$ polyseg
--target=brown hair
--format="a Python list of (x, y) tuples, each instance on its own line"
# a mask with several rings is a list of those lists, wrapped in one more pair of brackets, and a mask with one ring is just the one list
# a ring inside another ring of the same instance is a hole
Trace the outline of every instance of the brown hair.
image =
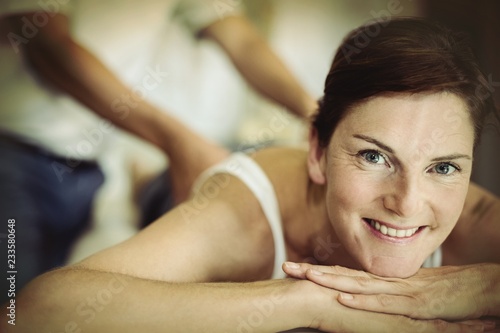
[(475, 132), (475, 145), (477, 145), (486, 114), (494, 109), (494, 103), (491, 95), (483, 92), (489, 92), (488, 82), (479, 67), (464, 35), (456, 33), (437, 23), (422, 18), (397, 18), (384, 22), (380, 21), (372, 22), (353, 31), (345, 39), (336, 54), (325, 82), (324, 96), (320, 102), (319, 111), (312, 124), (317, 129), (320, 146), (326, 147), (338, 123), (350, 108), (366, 99), (378, 95), (393, 93), (450, 92), (462, 98), (467, 103)]

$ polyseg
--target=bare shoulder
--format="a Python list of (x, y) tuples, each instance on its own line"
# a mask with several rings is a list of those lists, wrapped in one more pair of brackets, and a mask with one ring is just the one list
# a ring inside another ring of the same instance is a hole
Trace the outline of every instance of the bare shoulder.
[(443, 246), (446, 264), (469, 264), (483, 262), (495, 262), (500, 263), (500, 199), (490, 192), (471, 182), (464, 207), (456, 226), (448, 238)]
[(261, 166), (264, 170), (279, 169), (282, 171), (284, 166), (290, 166), (291, 163), (305, 163), (305, 158), (307, 154), (306, 150), (298, 148), (284, 147), (273, 147), (260, 150), (253, 154), (252, 156)]
[(95, 269), (120, 273), (148, 279), (177, 282), (242, 281), (269, 279), (272, 273), (274, 258), (273, 238), (269, 226), (257, 200), (249, 189), (238, 179), (227, 174), (216, 174), (205, 182), (198, 193), (189, 200), (181, 204), (132, 238), (116, 246), (101, 252), (83, 261), (80, 265), (90, 269)]
[(307, 152), (306, 150), (294, 148), (283, 148), (275, 147), (261, 150), (254, 154), (252, 156), (266, 174), (273, 185), (279, 200), (282, 196), (289, 197), (289, 191), (290, 187), (299, 186), (304, 190), (304, 182), (308, 182), (307, 166), (306, 162)]
[[(269, 148), (257, 152), (252, 156), (266, 174), (273, 186), (275, 191), (280, 208), (281, 215), (284, 223), (300, 204), (306, 202), (306, 194), (305, 190), (309, 180), (307, 170), (307, 162), (306, 164), (307, 151), (303, 149), (293, 148)], [(294, 193), (293, 197), (289, 193)]]

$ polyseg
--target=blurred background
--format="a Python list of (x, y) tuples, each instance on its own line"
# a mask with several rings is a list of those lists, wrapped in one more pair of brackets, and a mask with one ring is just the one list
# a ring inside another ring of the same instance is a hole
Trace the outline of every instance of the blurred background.
[[(474, 1), (457, 0), (421, 1), (401, 0), (245, 0), (241, 1), (224, 1), (230, 5), (243, 5), (246, 14), (256, 25), (272, 47), (315, 99), (321, 97), (325, 77), (336, 49), (347, 32), (368, 21), (387, 15), (398, 16), (423, 16), (430, 17), (470, 34), (476, 52), (485, 73), (491, 79), (492, 89), (497, 105), (500, 105), (500, 24), (500, 2), (492, 0)], [(147, 92), (147, 98), (172, 111), (192, 129), (232, 149), (241, 149), (262, 144), (303, 145), (307, 134), (306, 126), (281, 108), (257, 95), (241, 78), (223, 52), (213, 43), (196, 39), (180, 24), (175, 24), (175, 17), (174, 24), (165, 37), (172, 41), (164, 45), (176, 45), (168, 48), (152, 62), (169, 74), (155, 89)], [(96, 200), (93, 218), (93, 230), (76, 247), (71, 261), (77, 260), (100, 248), (127, 237), (135, 232), (137, 223), (137, 209), (134, 202), (134, 188), (164, 168), (168, 162), (156, 148), (116, 129), (108, 139), (113, 141), (101, 155), (101, 160), (107, 179)], [(500, 137), (497, 127), (489, 126), (485, 131), (476, 156), (473, 180), (494, 193), (500, 196)], [(81, 29), (87, 33), (78, 37), (91, 49), (99, 28), (94, 22), (77, 22), (77, 24), (92, 24), (95, 29)], [(118, 61), (111, 55), (101, 55), (111, 63)]]
[[(140, 30), (129, 31), (126, 24), (109, 25), (108, 13), (114, 10), (94, 12), (92, 6), (83, 3), (77, 9), (82, 12), (71, 22), (74, 38), (92, 52), (121, 79), (142, 93), (145, 99), (166, 110), (197, 132), (232, 150), (237, 150), (264, 145), (304, 145), (308, 130), (305, 124), (278, 106), (255, 93), (241, 77), (227, 57), (215, 43), (196, 38), (174, 14), (167, 27), (158, 38), (163, 39), (153, 56), (144, 62), (135, 62), (131, 78), (120, 73), (121, 63), (130, 63), (126, 51), (142, 46), (124, 42), (127, 38), (140, 35)], [(491, 83), (491, 93), (500, 106), (500, 1), (492, 0), (313, 0), (205, 0), (209, 4), (224, 9), (240, 6), (303, 86), (316, 98), (321, 98), (325, 78), (335, 52), (344, 36), (353, 29), (368, 21), (389, 16), (421, 16), (430, 17), (470, 34), (474, 48), (484, 71)], [(105, 133), (103, 142), (98, 144), (98, 159), (106, 180), (96, 196), (92, 216), (92, 226), (74, 247), (70, 262), (79, 260), (98, 250), (127, 238), (137, 232), (139, 216), (136, 201), (136, 191), (169, 164), (166, 158), (157, 148), (115, 128)], [(473, 180), (497, 195), (500, 195), (500, 137), (498, 124), (486, 128), (476, 156)], [(145, 89), (137, 79), (150, 75), (152, 71), (161, 74), (155, 78), (158, 84)], [(138, 10), (137, 15), (147, 21), (150, 13), (145, 8)], [(66, 130), (51, 124), (54, 132)], [(92, 17), (92, 20), (78, 20), (78, 17)], [(104, 49), (100, 47), (104, 42), (111, 47)], [(118, 51), (106, 53), (106, 49)], [(115, 57), (121, 53), (125, 58)]]

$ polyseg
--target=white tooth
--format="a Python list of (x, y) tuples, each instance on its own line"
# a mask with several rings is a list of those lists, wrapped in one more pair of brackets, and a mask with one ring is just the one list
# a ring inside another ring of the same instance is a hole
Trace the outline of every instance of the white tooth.
[(405, 237), (406, 235), (406, 230), (397, 230), (397, 232), (396, 236), (400, 238)]
[(372, 220), (370, 220), (370, 222), (371, 226), (382, 233), (382, 234), (400, 238), (409, 237), (416, 233), (417, 232), (419, 228), (418, 227), (411, 229), (403, 230), (399, 230), (388, 227), (385, 225), (383, 225), (376, 221)]

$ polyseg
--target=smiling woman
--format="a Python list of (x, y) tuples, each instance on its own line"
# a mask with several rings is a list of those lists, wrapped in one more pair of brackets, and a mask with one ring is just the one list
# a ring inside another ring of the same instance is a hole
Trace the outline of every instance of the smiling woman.
[[(73, 266), (51, 272), (37, 279), (24, 290), (18, 300), (18, 311), (26, 317), (16, 325), (16, 332), (58, 331), (70, 322), (89, 332), (156, 332), (193, 331), (216, 332), (271, 332), (303, 327), (339, 332), (392, 332), (406, 330), (412, 332), (479, 332), (492, 329), (495, 323), (484, 320), (485, 316), (500, 317), (500, 200), (469, 182), (473, 156), (485, 114), (493, 109), (492, 101), (475, 95), (476, 88), (487, 83), (462, 39), (445, 28), (425, 20), (406, 18), (391, 21), (363, 47), (357, 46), (358, 52), (345, 54), (345, 45), (355, 45), (359, 33), (371, 27), (363, 27), (349, 35), (337, 53), (325, 85), (325, 94), (311, 130), (309, 150), (273, 148), (260, 151), (251, 156), (235, 154), (200, 177), (191, 198), (124, 243), (103, 251)], [(100, 309), (92, 319), (83, 321), (75, 310), (86, 300), (99, 298), (109, 281), (118, 278), (125, 287)], [(433, 268), (420, 268), (428, 258), (434, 258)], [(282, 279), (284, 272), (294, 279)]]
[[(464, 103), (456, 95), (448, 93), (421, 93), (378, 96), (355, 106), (341, 119), (327, 147), (311, 149), (314, 154), (311, 160), (312, 177), (318, 184), (325, 184), (328, 215), (335, 233), (352, 259), (351, 267), (359, 268), (381, 276), (406, 277), (415, 274), (426, 258), (439, 247), (453, 228), (459, 216), (466, 197), (472, 164), (474, 130)], [(448, 108), (454, 110), (462, 120), (459, 126), (452, 127), (439, 114)], [(442, 141), (431, 150), (425, 149), (429, 137), (436, 131), (441, 131)], [(321, 156), (319, 160), (314, 156)]]

